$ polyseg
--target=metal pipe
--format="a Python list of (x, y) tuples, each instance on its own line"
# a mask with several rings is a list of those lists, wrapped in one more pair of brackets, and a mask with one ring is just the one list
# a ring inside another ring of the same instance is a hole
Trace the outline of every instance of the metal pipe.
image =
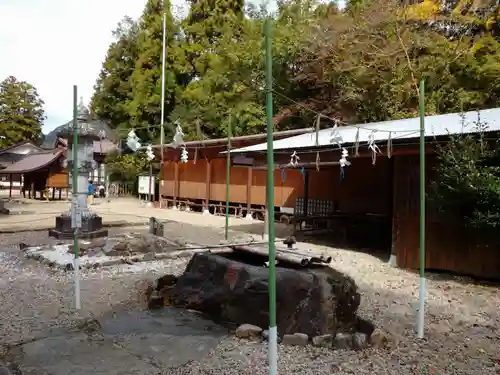
[(165, 67), (166, 45), (166, 13), (163, 13), (163, 31), (162, 54), (162, 73), (161, 80), (162, 78), (161, 87), (162, 90), (161, 95), (161, 129), (160, 134), (161, 156), (161, 165), (163, 168), (164, 158), (164, 152), (163, 154), (164, 146), (164, 135), (165, 137), (164, 128), (164, 123), (165, 113), (164, 109), (165, 95)]
[(420, 82), (419, 98), (420, 120), (420, 277), (419, 300), (419, 304), (417, 332), (419, 338), (424, 338), (425, 298), (425, 212), (425, 187), (426, 183), (425, 178), (425, 85), (423, 78)]
[(72, 203), (72, 226), (74, 230), (73, 246), (74, 250), (74, 275), (75, 297), (75, 308), (79, 310), (81, 308), (80, 285), (79, 260), (79, 231), (78, 229), (81, 224), (79, 221), (80, 209), (78, 206), (78, 194), (83, 194), (84, 192), (77, 192), (78, 180), (78, 154), (77, 150), (78, 144), (78, 127), (77, 120), (78, 114), (77, 91), (77, 87), (75, 84), (73, 87), (73, 148), (72, 146), (73, 156), (72, 158), (73, 162)]
[(230, 158), (231, 142), (231, 136), (232, 132), (231, 125), (231, 115), (229, 115), (228, 125), (227, 132), (228, 137), (227, 138), (228, 141), (227, 146), (228, 154), (227, 152), (226, 163), (226, 192), (225, 227), (225, 240), (228, 240), (229, 222), (229, 204), (230, 182), (230, 178), (231, 162)]
[(269, 340), (268, 353), (269, 375), (277, 375), (277, 364), (278, 360), (277, 341), (276, 310), (276, 261), (275, 242), (274, 201), (274, 175), (273, 124), (272, 69), (271, 28), (271, 18), (267, 16), (264, 27), (265, 37), (265, 67), (266, 89), (266, 106), (267, 128), (267, 163), (268, 167), (267, 176), (267, 199), (266, 203), (268, 219), (268, 245), (269, 249), (268, 254), (268, 260), (269, 264), (268, 268), (269, 308)]

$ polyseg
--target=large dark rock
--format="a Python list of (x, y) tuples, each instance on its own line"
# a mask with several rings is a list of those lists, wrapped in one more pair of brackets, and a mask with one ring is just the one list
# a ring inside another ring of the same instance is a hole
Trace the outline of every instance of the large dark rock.
[[(199, 253), (192, 257), (183, 275), (179, 277), (175, 285), (166, 289), (163, 293), (172, 305), (201, 311), (216, 319), (238, 324), (249, 323), (263, 328), (269, 325), (268, 310), (268, 269), (263, 267), (209, 253)], [(353, 329), (356, 323), (356, 312), (360, 302), (360, 298), (355, 282), (349, 277), (329, 267), (310, 269), (303, 268), (295, 269), (278, 267), (276, 272), (277, 286), (277, 325), (280, 336), (285, 334), (304, 333), (311, 337)]]

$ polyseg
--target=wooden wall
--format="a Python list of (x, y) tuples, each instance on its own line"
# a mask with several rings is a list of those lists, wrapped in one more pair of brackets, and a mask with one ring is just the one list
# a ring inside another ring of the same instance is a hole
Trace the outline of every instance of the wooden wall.
[[(447, 271), (484, 278), (500, 279), (500, 244), (485, 243), (486, 241), (471, 234), (462, 228), (445, 222), (427, 204), (426, 211), (426, 244), (425, 263), (426, 269)], [(395, 240), (398, 266), (404, 268), (419, 269), (419, 162), (418, 155), (395, 158), (394, 220)], [(428, 158), (426, 176), (431, 175), (435, 160)]]
[[(344, 212), (363, 213), (389, 214), (389, 198), (387, 186), (389, 181), (389, 163), (387, 158), (380, 158), (373, 166), (370, 158), (359, 158), (354, 160), (352, 165), (346, 168), (344, 178), (341, 180), (339, 167), (333, 167), (309, 170), (309, 199), (316, 199), (336, 201), (340, 210)], [(206, 200), (208, 195), (210, 201), (218, 201), (222, 202), (226, 200), (226, 158), (215, 158), (209, 162), (205, 159), (201, 159), (187, 163), (165, 162), (161, 176), (160, 189), (161, 195), (165, 197), (174, 197), (181, 200)], [(266, 190), (267, 170), (242, 166), (231, 166), (230, 203), (243, 205), (248, 204), (266, 206)], [(275, 183), (274, 204), (278, 207), (295, 207), (296, 198), (304, 196), (304, 177), (300, 169), (274, 170)]]

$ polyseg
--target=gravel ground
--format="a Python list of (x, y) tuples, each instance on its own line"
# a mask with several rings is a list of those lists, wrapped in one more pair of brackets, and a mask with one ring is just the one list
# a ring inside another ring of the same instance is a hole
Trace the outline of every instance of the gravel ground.
[[(416, 309), (418, 305), (418, 275), (389, 267), (376, 258), (366, 254), (307, 245), (321, 251), (327, 250), (334, 258), (333, 264), (338, 269), (352, 276), (358, 284), (362, 295), (360, 315), (373, 321), (388, 333), (390, 340), (388, 348), (380, 350), (370, 349), (362, 352), (340, 351), (335, 352), (311, 347), (303, 348), (279, 347), (279, 372), (297, 374), (441, 374), (458, 374), (479, 375), (500, 374), (500, 339), (499, 328), (500, 292), (496, 286), (474, 285), (470, 280), (432, 276), (427, 283), (426, 340), (418, 341), (415, 336)], [(10, 344), (43, 335), (49, 328), (70, 326), (81, 317), (98, 316), (112, 309), (138, 306), (140, 293), (144, 288), (144, 280), (151, 280), (160, 274), (169, 273), (180, 274), (185, 267), (187, 259), (172, 261), (156, 262), (147, 269), (137, 270), (125, 265), (113, 269), (82, 272), (82, 310), (77, 313), (71, 308), (73, 295), (71, 275), (51, 270), (37, 262), (25, 260), (18, 248), (19, 241), (32, 245), (53, 242), (44, 232), (25, 232), (18, 234), (5, 234), (0, 236), (0, 285), (2, 289), (0, 296), (0, 343)], [(194, 363), (177, 370), (171, 370), (167, 374), (267, 374), (265, 346), (229, 338), (224, 340), (215, 351), (199, 363)], [(169, 223), (166, 228), (167, 236), (182, 237), (191, 242), (217, 244), (224, 235), (220, 230), (196, 227), (187, 224)]]

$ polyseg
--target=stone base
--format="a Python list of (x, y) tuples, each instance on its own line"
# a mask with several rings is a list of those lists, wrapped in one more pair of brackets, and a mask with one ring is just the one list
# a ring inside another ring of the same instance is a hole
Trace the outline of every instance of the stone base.
[[(79, 239), (92, 239), (97, 238), (104, 237), (108, 236), (108, 230), (106, 229), (101, 229), (95, 231), (89, 232), (79, 231), (78, 235)], [(49, 237), (52, 237), (58, 239), (73, 239), (74, 237), (74, 232), (63, 232), (56, 229), (50, 229), (49, 232)]]
[[(108, 235), (108, 230), (102, 228), (102, 217), (95, 215), (82, 218), (82, 225), (79, 231), (79, 238), (84, 239), (91, 239), (100, 237), (104, 237)], [(71, 226), (71, 217), (67, 215), (61, 215), (56, 218), (56, 224), (54, 229), (49, 230), (49, 236), (59, 239), (72, 239), (74, 236), (74, 230)]]

